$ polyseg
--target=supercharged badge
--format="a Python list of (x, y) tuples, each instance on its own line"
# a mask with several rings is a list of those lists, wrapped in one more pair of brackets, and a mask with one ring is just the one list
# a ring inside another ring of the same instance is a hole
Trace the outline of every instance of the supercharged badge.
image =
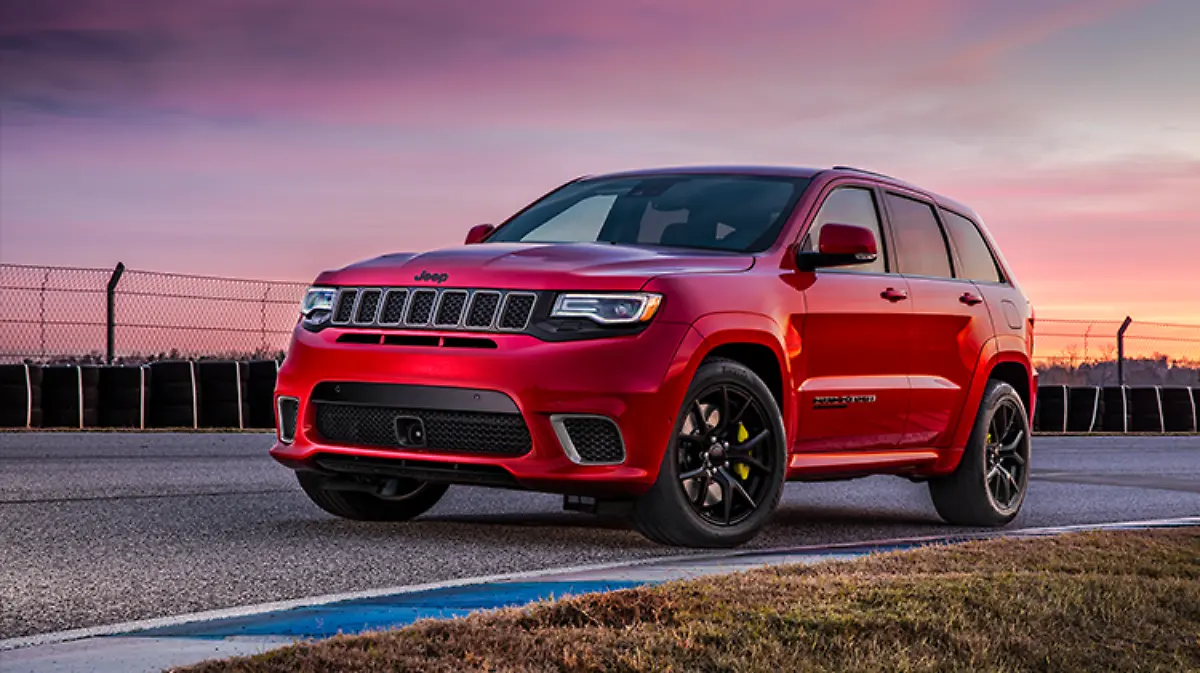
[(846, 396), (818, 396), (813, 398), (813, 408), (843, 408), (852, 404), (873, 403), (877, 400), (875, 395), (850, 395)]

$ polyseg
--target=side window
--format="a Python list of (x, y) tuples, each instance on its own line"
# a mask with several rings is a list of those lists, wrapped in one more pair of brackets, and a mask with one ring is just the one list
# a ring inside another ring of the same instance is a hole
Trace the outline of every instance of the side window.
[(850, 270), (880, 273), (886, 272), (886, 258), (883, 238), (877, 209), (872, 190), (861, 188), (844, 187), (833, 191), (822, 204), (807, 234), (801, 244), (803, 250), (816, 251), (821, 228), (826, 224), (831, 223), (853, 225), (869, 229), (875, 234), (879, 255), (875, 261), (865, 264), (841, 267)]
[(886, 197), (894, 236), (899, 272), (905, 274), (951, 278), (952, 274), (950, 260), (945, 238), (931, 206), (924, 202), (889, 193)]
[(971, 220), (952, 212), (941, 210), (942, 217), (950, 237), (956, 249), (963, 268), (959, 270), (959, 277), (976, 281), (995, 282), (1002, 281), (999, 266), (977, 227)]

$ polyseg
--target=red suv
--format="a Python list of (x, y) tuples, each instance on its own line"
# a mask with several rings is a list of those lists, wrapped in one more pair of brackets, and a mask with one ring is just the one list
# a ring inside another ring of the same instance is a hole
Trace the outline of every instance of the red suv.
[(1030, 421), (1037, 384), (1031, 362), (1033, 312), (972, 209), (895, 179), (852, 168), (707, 167), (640, 171), (577, 179), (551, 192), (500, 225), (471, 228), (465, 245), (424, 253), (391, 254), (321, 274), (308, 292), (277, 385), (278, 440), (271, 455), (298, 472), (299, 483), (316, 504), (335, 515), (360, 520), (405, 520), (426, 512), (455, 483), (561, 492), (567, 508), (628, 513), (647, 536), (667, 544), (728, 547), (752, 538), (778, 505), (784, 482), (893, 474), (928, 483), (936, 509), (947, 522), (983, 526), (1006, 524), (1018, 513), (1029, 481)]

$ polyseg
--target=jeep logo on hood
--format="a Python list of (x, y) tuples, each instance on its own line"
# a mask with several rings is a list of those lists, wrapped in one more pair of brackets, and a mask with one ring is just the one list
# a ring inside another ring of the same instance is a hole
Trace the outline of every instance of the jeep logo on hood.
[(420, 274), (414, 276), (414, 281), (432, 281), (439, 284), (445, 282), (448, 278), (448, 273), (431, 273), (426, 270), (422, 270)]

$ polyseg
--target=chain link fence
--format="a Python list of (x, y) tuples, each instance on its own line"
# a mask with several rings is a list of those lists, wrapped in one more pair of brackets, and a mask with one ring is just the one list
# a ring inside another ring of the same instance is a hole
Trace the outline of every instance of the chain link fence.
[(1043, 384), (1082, 385), (1098, 386), (1124, 384), (1131, 385), (1200, 386), (1200, 326), (1157, 322), (1072, 320), (1043, 319), (1039, 317), (1035, 326), (1034, 356)]
[(75, 363), (133, 363), (182, 358), (265, 359), (283, 357), (306, 285), (299, 283), (251, 280), (128, 270), (119, 265), (116, 269), (94, 269), (0, 265), (0, 362)]
[[(306, 284), (175, 274), (137, 270), (0, 265), (0, 362), (137, 362), (184, 358), (267, 359), (280, 357), (285, 352)], [(1034, 354), (1045, 383), (1075, 385), (1110, 385), (1122, 378), (1129, 385), (1200, 385), (1200, 326), (1133, 321), (1122, 331), (1123, 321), (1037, 319)]]

